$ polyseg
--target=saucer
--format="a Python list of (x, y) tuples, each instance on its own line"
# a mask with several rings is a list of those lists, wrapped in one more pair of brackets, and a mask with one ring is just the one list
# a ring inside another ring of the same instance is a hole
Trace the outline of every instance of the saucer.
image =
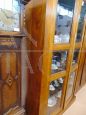
[(48, 107), (52, 107), (56, 105), (57, 104), (57, 100), (55, 96), (53, 96), (49, 98), (48, 101)]

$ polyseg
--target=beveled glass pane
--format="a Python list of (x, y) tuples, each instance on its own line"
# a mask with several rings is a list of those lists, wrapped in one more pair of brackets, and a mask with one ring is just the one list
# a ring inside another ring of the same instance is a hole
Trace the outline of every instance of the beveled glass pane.
[(50, 113), (52, 113), (56, 108), (56, 110), (60, 109), (61, 105), (62, 93), (63, 88), (64, 78), (59, 78), (59, 79), (52, 81), (49, 86), (49, 92), (48, 105), (48, 115), (50, 115)]
[(76, 42), (80, 42), (82, 37), (82, 35), (84, 24), (84, 20), (86, 13), (86, 1), (84, 1), (83, 0), (82, 5), (81, 11), (79, 19), (78, 29), (77, 33)]
[(75, 0), (58, 0), (57, 8), (56, 13), (57, 13), (56, 22), (56, 27), (55, 31), (54, 42), (55, 44), (60, 43), (69, 43), (71, 30), (73, 17), (74, 8), (75, 4)]
[(80, 49), (76, 49), (74, 52), (73, 61), (72, 60), (72, 65), (76, 64), (78, 62), (79, 50)]
[(66, 64), (68, 52), (66, 51), (56, 51), (58, 52), (53, 52), (52, 62), (51, 69), (51, 73), (53, 74), (58, 72), (63, 71), (66, 69)]
[(75, 72), (72, 72), (70, 76), (69, 77), (67, 89), (66, 100), (70, 98), (73, 92), (74, 83), (75, 77)]

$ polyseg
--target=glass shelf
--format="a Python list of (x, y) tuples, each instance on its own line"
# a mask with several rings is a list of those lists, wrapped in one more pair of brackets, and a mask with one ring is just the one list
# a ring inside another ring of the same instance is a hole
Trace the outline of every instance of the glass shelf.
[(51, 68), (51, 72), (52, 74), (62, 71), (66, 70), (66, 64), (68, 52), (66, 51), (56, 51), (58, 52), (53, 52), (52, 63)]
[(79, 19), (78, 29), (77, 33), (76, 42), (80, 42), (82, 37), (82, 35), (84, 24), (84, 20), (86, 13), (86, 2), (83, 1), (82, 3), (82, 7)]
[(73, 71), (69, 77), (67, 89), (66, 100), (68, 100), (71, 96), (73, 92), (74, 82), (76, 73), (74, 72)]
[(61, 105), (62, 94), (64, 81), (64, 78), (59, 78), (59, 79), (52, 81), (49, 86), (49, 92), (48, 105), (48, 115), (50, 115), (50, 113), (51, 113), (55, 110), (60, 109)]
[(63, 0), (65, 1), (61, 0), (58, 0), (58, 3), (56, 11), (57, 15), (56, 20), (56, 26), (54, 38), (54, 44), (61, 43), (69, 43), (70, 39), (71, 27), (72, 27), (73, 13), (74, 15), (73, 11), (74, 13), (75, 0), (70, 0), (72, 1), (68, 0)]
[(79, 50), (80, 49), (76, 49), (74, 52), (73, 61), (72, 60), (72, 65), (74, 65), (78, 62)]

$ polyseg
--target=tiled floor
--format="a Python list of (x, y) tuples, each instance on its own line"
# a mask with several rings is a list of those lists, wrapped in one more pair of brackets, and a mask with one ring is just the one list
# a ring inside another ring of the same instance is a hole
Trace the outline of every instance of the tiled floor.
[(76, 100), (72, 105), (63, 115), (86, 115), (86, 84), (77, 94), (76, 96)]

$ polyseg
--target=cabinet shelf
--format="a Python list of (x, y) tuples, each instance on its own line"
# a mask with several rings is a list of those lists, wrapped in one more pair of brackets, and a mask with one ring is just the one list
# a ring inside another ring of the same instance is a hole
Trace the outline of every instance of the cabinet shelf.
[(70, 44), (54, 44), (53, 49), (54, 51), (61, 50), (68, 50), (70, 48)]
[(63, 72), (54, 73), (56, 74), (51, 74), (48, 79), (49, 81), (50, 82), (59, 78), (62, 77), (66, 76), (67, 72), (65, 71), (61, 71)]

